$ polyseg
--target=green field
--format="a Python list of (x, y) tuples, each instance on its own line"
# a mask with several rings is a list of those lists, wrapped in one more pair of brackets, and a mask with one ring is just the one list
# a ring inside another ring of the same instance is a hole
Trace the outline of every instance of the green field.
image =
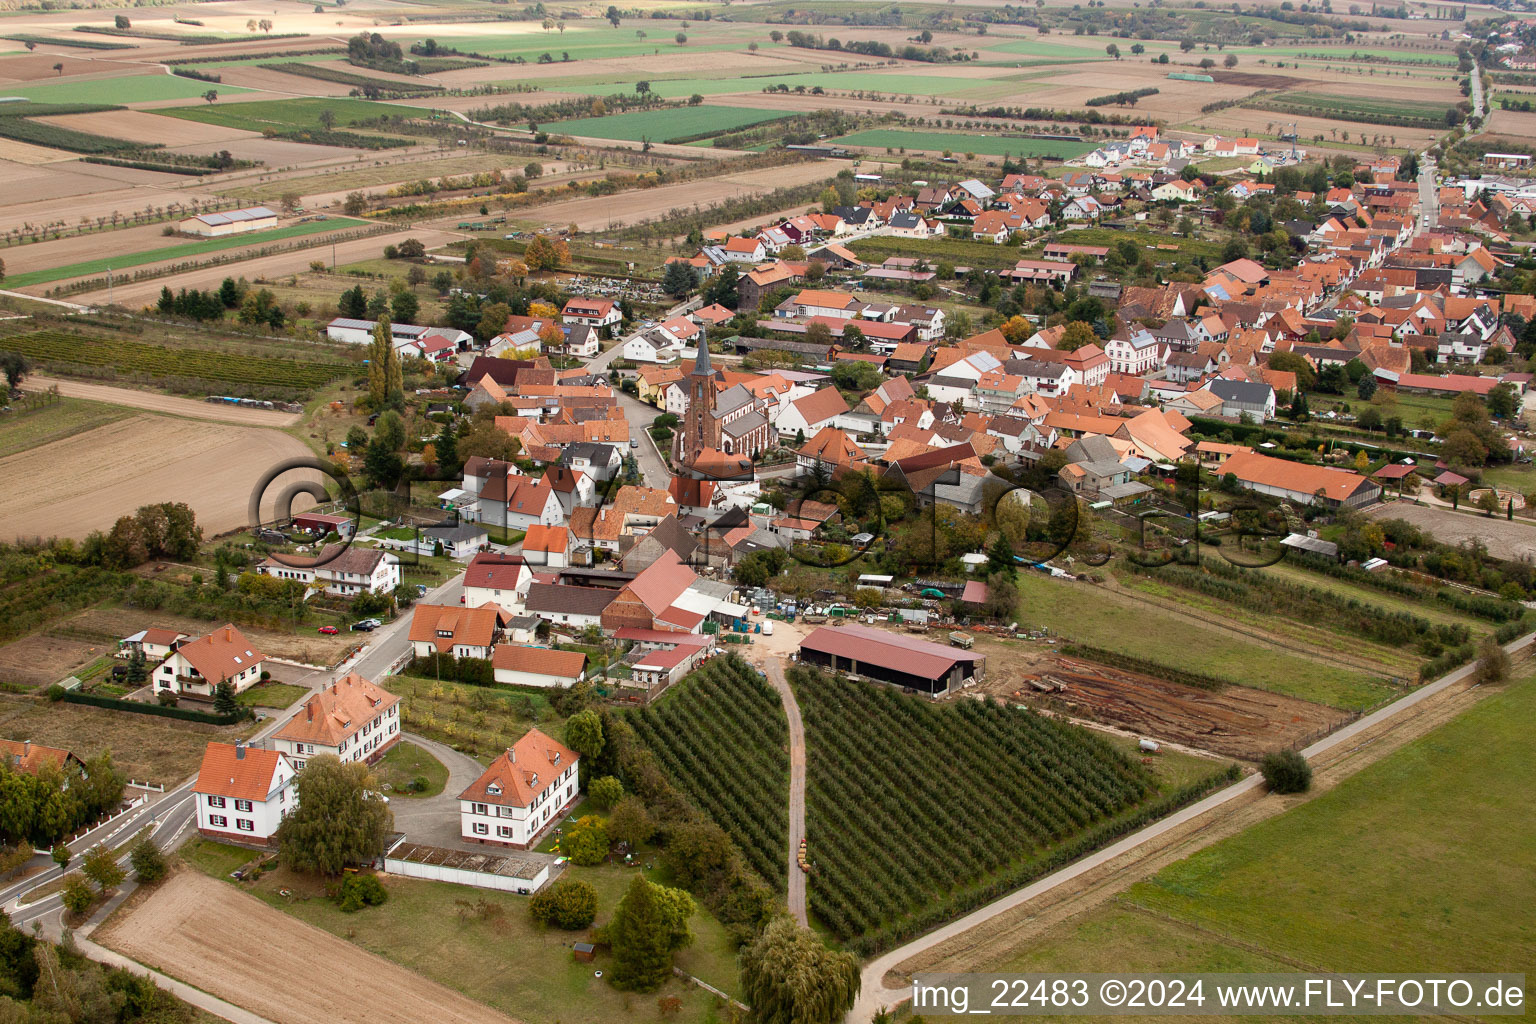
[(1375, 58), (1380, 60), (1438, 64), (1454, 67), (1457, 63), (1457, 56), (1452, 52), (1400, 50), (1383, 48), (1291, 46), (1282, 47), (1257, 47), (1235, 48), (1235, 52), (1265, 57), (1297, 57), (1309, 59), (1346, 61), (1362, 58)]
[[(1009, 80), (948, 77), (937, 75), (867, 72), (815, 73), (723, 78), (687, 78), (668, 80), (649, 80), (651, 92), (665, 98), (685, 98), (693, 94), (710, 95), (759, 92), (771, 85), (785, 84), (792, 90), (802, 86), (807, 90), (818, 87), (828, 91), (871, 91), (889, 94), (923, 96), (976, 96), (995, 93), (1005, 95), (1041, 87), (1037, 85), (1024, 86)], [(573, 92), (602, 96), (634, 92), (634, 79), (615, 81), (610, 79), (602, 81), (580, 80), (573, 82), (552, 79), (547, 86), (550, 91)]]
[(305, 98), (246, 102), (227, 105), (203, 105), (154, 110), (154, 113), (233, 128), (259, 132), (269, 129), (322, 129), (319, 114), (324, 110), (332, 111), (337, 129), (384, 116), (424, 116), (425, 112), (420, 108), (352, 98)]
[(913, 131), (901, 129), (870, 129), (831, 140), (845, 145), (940, 152), (947, 150), (957, 153), (968, 152), (991, 156), (1020, 156), (1068, 159), (1090, 152), (1095, 148), (1095, 144), (1003, 136), (992, 136), (937, 132)]
[[(38, 447), (115, 422), (132, 414), (131, 410), (116, 406), (70, 398), (62, 398), (56, 403), (29, 411), (0, 414), (0, 458)], [(0, 339), (0, 351), (6, 350), (6, 339)]]
[(136, 75), (113, 78), (73, 81), (48, 84), (0, 87), (0, 91), (9, 96), (22, 96), (37, 102), (56, 103), (91, 103), (120, 104), (160, 100), (198, 98), (210, 89), (217, 90), (221, 96), (252, 91), (244, 88), (204, 82), (172, 75)]
[(1172, 865), (1116, 900), (991, 965), (966, 965), (968, 971), (1081, 971), (1324, 970), (1332, 972), (1406, 972), (1432, 970), (1522, 971), (1536, 956), (1536, 921), (1531, 900), (1512, 896), (1536, 890), (1536, 839), (1527, 826), (1529, 791), (1536, 782), (1536, 763), (1529, 755), (1528, 733), (1536, 712), (1536, 681), (1528, 674), (1454, 720), (1364, 769), (1326, 793)]
[(1253, 109), (1380, 125), (1388, 128), (1408, 118), (1416, 124), (1442, 124), (1446, 109), (1455, 105), (1456, 100), (1449, 98), (1442, 101), (1300, 92), (1285, 92), (1248, 103)]
[(1265, 649), (1236, 635), (1198, 625), (1188, 618), (1148, 603), (1125, 604), (1092, 587), (1049, 579), (1032, 572), (1018, 577), (1022, 601), (1017, 620), (1028, 627), (1047, 626), (1066, 639), (1253, 686), (1344, 709), (1371, 707), (1397, 692), (1376, 676), (1284, 650)]
[(186, 243), (137, 253), (98, 259), (6, 277), (8, 287), (16, 288), (78, 277), (105, 274), (109, 268), (116, 271), (166, 260), (170, 260), (290, 238), (317, 234), (360, 225), (365, 222), (350, 219), (333, 217), (323, 221), (311, 221), (269, 230)]
[(584, 137), (637, 141), (665, 142), (686, 140), (706, 133), (721, 132), (793, 116), (790, 111), (756, 110), (744, 108), (701, 105), (689, 107), (675, 107), (559, 122), (542, 126), (546, 130)]
[[(978, 42), (977, 46), (991, 51), (1029, 56), (1063, 58), (1086, 61), (1102, 61), (1110, 59), (1102, 45), (1097, 47), (1045, 42), (1027, 39), (1004, 43)], [(1128, 51), (1129, 46), (1121, 47)]]
[[(617, 30), (603, 22), (602, 28), (572, 25), (565, 31), (536, 31), (502, 35), (434, 36), (440, 47), (510, 59), (520, 58), (532, 64), (546, 52), (558, 63), (564, 53), (574, 61), (610, 58), (621, 58), (673, 52), (714, 52), (724, 50), (745, 50), (749, 42), (756, 41), (762, 50), (783, 46), (769, 41), (766, 25), (727, 26), (692, 21), (687, 30), (682, 30), (680, 22), (669, 20), (626, 20)], [(673, 38), (678, 31), (685, 31), (689, 41), (680, 47)], [(646, 32), (646, 38), (636, 37), (636, 31)], [(395, 36), (405, 46), (408, 37)]]

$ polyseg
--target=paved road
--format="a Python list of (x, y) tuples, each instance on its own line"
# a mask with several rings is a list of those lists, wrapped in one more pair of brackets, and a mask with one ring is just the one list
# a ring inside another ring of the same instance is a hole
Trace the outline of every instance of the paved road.
[(1437, 167), (1432, 157), (1425, 154), (1420, 157), (1420, 172), (1418, 177), (1420, 210), (1420, 232), (1427, 231), (1437, 228), (1440, 209), (1438, 198)]
[(806, 875), (799, 867), (797, 854), (805, 833), (806, 746), (802, 717), (793, 691), (783, 673), (783, 658), (773, 657), (765, 660), (766, 677), (781, 697), (789, 725), (790, 753), (790, 774), (787, 897), (789, 911), (802, 926), (808, 926), (806, 896)]
[[(1167, 832), (1264, 785), (1261, 775), (1253, 775), (1137, 832), (1038, 881), (869, 962), (862, 971), (860, 995), (845, 1020), (850, 1024), (865, 1024), (882, 1007), (894, 1007), (910, 998), (910, 988), (885, 988), (884, 976), (907, 960), (1031, 900), (1145, 844)], [(1343, 744), (1471, 676), (1477, 665), (1466, 665), (1339, 730), (1300, 752), (1309, 759)], [(1512, 654), (1536, 641), (1536, 634), (1528, 634), (1504, 646)]]
[(1472, 116), (1480, 118), (1485, 117), (1484, 94), (1480, 70), (1475, 64), (1469, 76), (1471, 88)]

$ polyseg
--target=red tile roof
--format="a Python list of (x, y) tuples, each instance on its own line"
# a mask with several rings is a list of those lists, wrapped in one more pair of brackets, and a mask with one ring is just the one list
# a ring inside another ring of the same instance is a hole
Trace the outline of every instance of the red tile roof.
[(859, 662), (906, 673), (933, 678), (945, 674), (958, 662), (974, 662), (984, 660), (984, 656), (878, 629), (850, 624), (837, 628), (819, 627), (802, 641), (801, 648), (855, 660)]
[(535, 728), (529, 731), (489, 765), (485, 773), (459, 795), (460, 800), (526, 808), (570, 767), (578, 762), (579, 755)]
[(349, 673), (341, 679), (322, 689), (307, 700), (299, 711), (274, 735), (277, 739), (336, 746), (399, 702), (399, 697), (389, 693), (371, 681), (355, 673)]
[(255, 649), (239, 630), (231, 624), (227, 624), (200, 638), (182, 644), (176, 649), (204, 678), (214, 683), (233, 677), (265, 660), (265, 656)]
[(559, 651), (533, 645), (501, 644), (496, 647), (492, 660), (494, 668), (554, 676), (574, 681), (581, 676), (585, 668), (587, 655), (578, 651)]
[[(409, 641), (433, 643), (439, 652), (451, 651), (456, 644), (482, 647), (491, 645), (497, 624), (497, 607), (488, 603), (478, 608), (417, 604), (414, 609), (409, 632)], [(440, 630), (452, 634), (447, 637), (437, 636)]]
[(255, 801), (265, 801), (273, 789), (273, 781), (283, 756), (274, 750), (245, 747), (242, 755), (235, 745), (211, 741), (207, 746), (194, 789), (194, 793)]

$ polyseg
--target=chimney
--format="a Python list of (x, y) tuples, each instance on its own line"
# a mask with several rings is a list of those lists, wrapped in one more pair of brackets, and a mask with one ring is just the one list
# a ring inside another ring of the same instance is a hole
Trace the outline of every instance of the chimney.
[(311, 701), (306, 702), (307, 720), (311, 722), (314, 720), (314, 703), (312, 699)]
[(30, 749), (31, 743), (30, 739), (24, 740), (24, 758), (30, 758)]
[(233, 631), (232, 626), (227, 625), (225, 631), (225, 641), (229, 643), (233, 643)]
[(509, 747), (507, 751), (509, 762), (514, 763), (516, 758), (515, 748)]
[(245, 758), (246, 748), (245, 741), (238, 741), (235, 745), (235, 755), (237, 760), (242, 760)]

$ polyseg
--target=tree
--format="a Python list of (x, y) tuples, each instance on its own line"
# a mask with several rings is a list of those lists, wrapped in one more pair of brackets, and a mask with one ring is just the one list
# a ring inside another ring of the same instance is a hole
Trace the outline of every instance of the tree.
[(588, 794), (594, 805), (601, 810), (611, 810), (623, 797), (623, 786), (619, 779), (606, 775), (592, 781), (588, 787)]
[(566, 830), (561, 840), (561, 851), (577, 866), (593, 866), (601, 863), (606, 858), (610, 844), (604, 820), (594, 815), (584, 815)]
[(66, 869), (71, 860), (71, 854), (66, 844), (60, 841), (54, 845), (50, 853), (52, 859), (61, 871)]
[(751, 1002), (754, 1020), (762, 1024), (836, 1024), (849, 1012), (861, 988), (857, 958), (851, 953), (831, 950), (813, 933), (786, 916), (778, 916), (740, 953), (740, 970), (745, 998)]
[(1073, 351), (1084, 346), (1096, 343), (1097, 339), (1092, 327), (1089, 323), (1082, 321), (1073, 321), (1067, 325), (1057, 345), (1059, 350)]
[(516, 458), (521, 452), (521, 441), (495, 425), (494, 418), (471, 421), (470, 427), (457, 436), (456, 455), (460, 461), (476, 457), (506, 461)]
[(343, 763), (331, 754), (311, 757), (295, 778), (298, 804), (282, 821), (276, 833), (284, 863), (295, 870), (337, 875), (347, 866), (368, 863), (383, 853), (386, 837), (393, 827), (393, 816), (389, 807), (374, 790), (374, 781), (366, 764), (359, 762)]
[(830, 347), (832, 343), (832, 336), (830, 328), (826, 323), (816, 321), (809, 324), (805, 330), (804, 337), (805, 343), (825, 347)]
[(1356, 387), (1358, 396), (1363, 400), (1369, 400), (1375, 393), (1378, 386), (1374, 374), (1367, 374), (1359, 378)]
[(151, 837), (146, 836), (133, 846), (130, 855), (130, 862), (138, 882), (148, 884), (156, 882), (163, 878), (167, 871), (167, 863), (161, 850)]
[(1475, 677), (1478, 683), (1490, 685), (1504, 682), (1509, 678), (1511, 667), (1511, 660), (1509, 655), (1493, 636), (1487, 636), (1480, 647), (1479, 658), (1475, 670)]
[(1303, 793), (1310, 788), (1312, 777), (1312, 767), (1297, 750), (1285, 749), (1266, 754), (1261, 762), (1261, 772), (1272, 791), (1281, 794)]
[(595, 711), (588, 709), (574, 714), (568, 719), (565, 729), (565, 741), (568, 746), (586, 758), (595, 759), (603, 752), (605, 740), (601, 718)]
[(52, 67), (56, 72), (57, 75), (61, 76), (64, 66), (62, 63), (55, 63)]
[(676, 260), (666, 265), (662, 285), (667, 294), (680, 299), (689, 295), (697, 285), (697, 276), (691, 264), (682, 260)]
[(861, 327), (851, 323), (844, 326), (842, 338), (842, 345), (846, 350), (856, 352), (868, 351), (869, 345)]
[(607, 830), (610, 841), (627, 843), (632, 852), (650, 840), (656, 829), (647, 811), (643, 800), (632, 795), (622, 799), (615, 807), (607, 822)]
[(217, 100), (218, 96), (217, 90), (209, 89), (202, 94), (202, 98), (211, 105)]
[(131, 20), (125, 15), (116, 15), (114, 19), (114, 24), (117, 29), (129, 29), (131, 26)]
[(846, 390), (864, 392), (879, 386), (882, 380), (879, 370), (872, 364), (858, 360), (845, 360), (834, 361), (831, 374), (834, 384)]
[(566, 878), (533, 897), (529, 905), (529, 917), (540, 925), (551, 925), (564, 930), (579, 930), (589, 927), (595, 918), (598, 907), (598, 896), (595, 888), (588, 882)]
[(360, 191), (354, 191), (347, 194), (343, 204), (343, 211), (350, 216), (362, 216), (367, 210), (368, 203), (366, 196)]
[(1110, 57), (1116, 60), (1119, 60), (1121, 56), (1121, 52), (1119, 48), (1116, 44), (1112, 43), (1106, 46), (1105, 51)]
[(216, 714), (228, 716), (236, 714), (239, 708), (233, 686), (226, 679), (219, 682), (215, 688), (213, 707)]
[(84, 879), (77, 875), (66, 879), (62, 894), (62, 901), (66, 909), (76, 915), (81, 915), (90, 909), (96, 899), (96, 894)]
[(29, 361), (20, 353), (12, 352), (0, 352), (0, 372), (3, 372), (8, 386), (12, 390), (18, 389), (25, 376), (31, 369)]
[(1224, 59), (1223, 63), (1226, 68), (1233, 68), (1237, 66), (1239, 62), (1239, 58), (1234, 54), (1228, 54)]
[(1304, 391), (1311, 390), (1316, 382), (1316, 375), (1310, 363), (1297, 352), (1272, 352), (1268, 357), (1267, 364), (1270, 369), (1293, 372), (1296, 376), (1298, 389)]
[(687, 44), (687, 35), (683, 32), (679, 31), (674, 38), (676, 43), (681, 46)]
[(391, 317), (393, 321), (409, 323), (414, 321), (419, 311), (419, 301), (415, 295), (409, 291), (403, 291), (394, 295), (391, 301)]
[(126, 873), (117, 860), (117, 854), (111, 848), (99, 844), (91, 849), (85, 856), (82, 863), (82, 873), (97, 885), (99, 890), (104, 893), (114, 888), (124, 880)]
[(689, 944), (693, 940), (686, 923), (694, 910), (692, 898), (684, 891), (652, 883), (637, 874), (621, 900), (607, 929), (614, 960), (613, 984), (620, 989), (648, 992), (660, 987), (671, 975), (673, 953)]

